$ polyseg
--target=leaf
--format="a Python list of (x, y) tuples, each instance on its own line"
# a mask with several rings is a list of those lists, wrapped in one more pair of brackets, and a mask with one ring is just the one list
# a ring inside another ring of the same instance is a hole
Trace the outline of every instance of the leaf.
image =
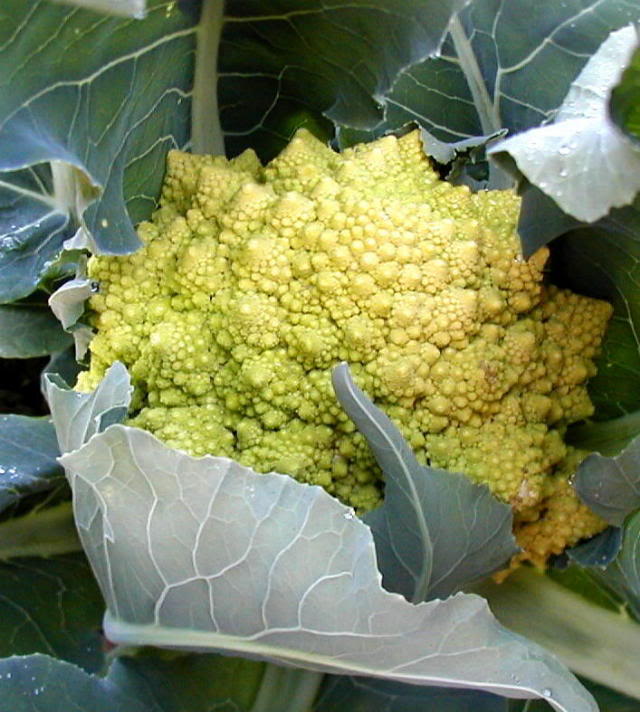
[[(563, 212), (554, 200), (523, 178), (519, 187), (518, 192), (522, 200), (520, 214), (518, 222), (518, 232), (521, 241), (523, 256), (527, 259), (533, 255), (537, 250), (563, 234), (582, 226), (580, 222)], [(504, 158), (501, 164), (506, 165)]]
[(56, 434), (50, 419), (36, 418), (17, 415), (0, 415), (0, 513), (16, 505), (20, 500), (31, 495), (66, 487), (63, 470), (56, 460), (60, 453), (56, 439)]
[(426, 60), (409, 68), (399, 75), (386, 99), (386, 126), (391, 128), (412, 119), (443, 141), (457, 141), (504, 128), (517, 133), (549, 120), (565, 96), (571, 83), (610, 31), (640, 19), (640, 10), (635, 4), (621, 0), (572, 0), (560, 3), (553, 0), (543, 0), (532, 5), (528, 0), (511, 0), (507, 3), (490, 0), (474, 0), (460, 15), (460, 22), (444, 43), (440, 57)]
[(624, 416), (603, 422), (599, 421), (591, 421), (574, 426), (569, 429), (565, 438), (566, 442), (579, 448), (598, 452), (602, 455), (613, 456), (619, 454), (640, 432), (640, 411), (635, 411)]
[(346, 363), (335, 367), (332, 376), (334, 389), (339, 402), (367, 440), (385, 476), (385, 504), (364, 518), (372, 529), (376, 543), (376, 550), (385, 588), (400, 593), (413, 602), (447, 596), (467, 584), (491, 573), (504, 564), (519, 550), (512, 535), (512, 508), (493, 497), (487, 487), (476, 484), (462, 474), (421, 466), (407, 443), (391, 420), (375, 406), (353, 382)]
[(520, 133), (497, 143), (489, 149), (489, 155), (498, 156), (503, 152), (509, 152), (527, 179), (554, 200), (564, 212), (586, 222), (592, 222), (606, 215), (612, 207), (619, 207), (631, 203), (640, 188), (640, 151), (633, 148), (608, 118), (607, 103), (610, 91), (619, 80), (622, 69), (629, 61), (637, 42), (636, 30), (632, 25), (613, 32), (596, 53), (589, 60), (573, 83), (552, 123)]
[(126, 368), (118, 361), (107, 370), (105, 377), (93, 393), (72, 392), (57, 374), (47, 374), (44, 378), (46, 395), (53, 417), (60, 450), (64, 453), (78, 448), (95, 434), (113, 423), (122, 421), (126, 415), (131, 397), (132, 389)]
[[(22, 170), (0, 172), (0, 303), (13, 301), (32, 293), (62, 248), (63, 242), (73, 234), (73, 221), (64, 206), (56, 206), (52, 173), (47, 165), (37, 164)], [(6, 30), (4, 18), (0, 18), (0, 42), (5, 39)], [(0, 112), (2, 109), (2, 87), (0, 83)], [(4, 64), (0, 54), (0, 70)], [(0, 147), (2, 144), (2, 134), (0, 129)]]
[(640, 512), (635, 512), (625, 523), (623, 531), (623, 539), (621, 551), (615, 561), (603, 572), (598, 574), (598, 579), (607, 585), (625, 601), (636, 618), (640, 621)]
[[(175, 3), (154, 2), (144, 20), (99, 17), (93, 12), (36, 0), (4, 0), (0, 26), (0, 211), (0, 302), (13, 301), (32, 292), (67, 241), (82, 223), (88, 229), (98, 251), (119, 254), (133, 251), (140, 244), (131, 224), (148, 216), (158, 196), (167, 149), (184, 145), (187, 139), (194, 30), (193, 23), (179, 13)], [(55, 27), (55, 42), (50, 35)]]
[(340, 0), (329, 5), (318, 0), (310, 0), (301, 8), (296, 0), (270, 1), (257, 4), (228, 3), (220, 45), (219, 88), (221, 120), (228, 151), (233, 155), (253, 146), (265, 161), (276, 155), (299, 126), (317, 127), (327, 139), (332, 133), (331, 122), (360, 129), (374, 128), (383, 118), (385, 97), (400, 71), (431, 55), (439, 48), (452, 14), (463, 7), (469, 0), (425, 0), (418, 4), (409, 0)]
[(0, 657), (29, 654), (39, 652), (71, 662), (91, 672), (99, 671), (104, 663), (100, 630), (104, 607), (101, 595), (85, 558), (81, 553), (45, 559), (37, 558), (21, 559), (0, 564)]
[[(16, 656), (0, 661), (0, 690), (5, 708), (15, 712), (96, 712), (205, 712), (249, 712), (250, 707), (242, 702), (253, 689), (252, 671), (256, 668), (255, 663), (221, 658), (215, 655), (184, 656), (172, 661), (162, 660), (158, 655), (132, 658), (116, 658), (105, 678), (92, 676), (75, 666), (44, 655), (37, 654), (23, 657)], [(234, 689), (234, 683), (246, 686), (244, 690)]]
[(624, 71), (620, 82), (613, 88), (609, 101), (609, 109), (611, 118), (615, 125), (633, 141), (640, 142), (640, 47), (634, 53), (630, 63)]
[(439, 712), (508, 712), (508, 704), (504, 699), (488, 693), (465, 690), (454, 690), (442, 688), (418, 688), (409, 685), (366, 678), (357, 678), (342, 676), (328, 676), (318, 701), (314, 707), (313, 712), (389, 712), (425, 712), (430, 709)]
[(566, 550), (567, 557), (582, 567), (589, 568), (593, 567), (602, 568), (606, 568), (617, 556), (622, 544), (622, 528), (612, 526), (607, 528), (602, 532), (594, 537), (571, 548)]
[(85, 310), (87, 300), (95, 290), (96, 286), (89, 280), (85, 278), (76, 278), (61, 285), (49, 299), (49, 305), (53, 313), (62, 325), (63, 329), (68, 329), (74, 325), (82, 315)]
[(116, 643), (159, 646), (201, 651), (216, 650), (341, 674), (363, 674), (416, 684), (470, 687), (512, 696), (544, 696), (557, 710), (595, 709), (566, 671), (541, 650), (496, 625), (483, 599), (464, 594), (415, 606), (381, 588), (371, 531), (347, 508), (318, 487), (303, 485), (282, 474), (260, 475), (228, 459), (208, 456), (198, 459), (168, 448), (147, 432), (115, 424), (61, 459), (73, 488), (77, 527), (108, 606), (103, 627), (108, 638)]
[(619, 615), (624, 606), (623, 599), (611, 591), (611, 587), (604, 584), (601, 580), (602, 570), (598, 567), (587, 569), (576, 563), (570, 562), (566, 569), (548, 568), (545, 574), (555, 582), (560, 584), (565, 588), (596, 605)]
[[(55, 375), (65, 383), (71, 386), (75, 385), (79, 372), (84, 369), (76, 360), (72, 349), (70, 349), (52, 355), (42, 372), (41, 377), (41, 389), (46, 399), (46, 388), (45, 377), (48, 373), (52, 376)], [(56, 381), (60, 384), (60, 380)]]
[(621, 526), (628, 515), (640, 507), (640, 437), (633, 440), (619, 455), (611, 457), (602, 456), (598, 453), (592, 453), (580, 464), (574, 478), (574, 487), (579, 496), (588, 507), (611, 524)]
[(21, 303), (23, 304), (0, 305), (0, 333), (3, 337), (0, 341), (0, 358), (25, 358), (41, 356), (64, 350), (71, 342), (71, 337), (63, 331), (58, 321), (46, 305), (39, 304)]

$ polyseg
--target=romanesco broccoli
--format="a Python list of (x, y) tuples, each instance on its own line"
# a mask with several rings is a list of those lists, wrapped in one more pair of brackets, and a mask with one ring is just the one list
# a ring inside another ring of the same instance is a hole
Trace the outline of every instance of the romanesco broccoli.
[(259, 471), (279, 471), (318, 485), (363, 512), (376, 506), (382, 497), (381, 475), (365, 442), (338, 405), (329, 377), (333, 365), (346, 360), (359, 386), (396, 422), (423, 462), (464, 473), (485, 484), (515, 510), (517, 533), (527, 556), (536, 563), (606, 526), (580, 503), (566, 481), (577, 456), (561, 440), (566, 425), (593, 413), (586, 387), (611, 309), (610, 305), (543, 284), (543, 270), (549, 252), (543, 247), (528, 261), (521, 259), (516, 228), (520, 199), (511, 191), (472, 192), (440, 181), (423, 152), (418, 131), (398, 139), (392, 136), (336, 153), (302, 129), (280, 155), (264, 168), (251, 150), (232, 160), (171, 152), (159, 211), (138, 229), (145, 248), (127, 257), (97, 257), (90, 260), (90, 277), (100, 283), (100, 292), (90, 300), (97, 334), (91, 344), (91, 367), (78, 382), (81, 389), (93, 388), (114, 360), (127, 364), (135, 386), (135, 414), (130, 423), (149, 430), (170, 445), (197, 455), (210, 453), (232, 457)]

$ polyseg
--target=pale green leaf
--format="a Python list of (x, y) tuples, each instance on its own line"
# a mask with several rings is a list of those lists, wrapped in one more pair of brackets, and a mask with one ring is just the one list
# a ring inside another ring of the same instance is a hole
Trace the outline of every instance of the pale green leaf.
[(555, 201), (564, 212), (586, 222), (592, 222), (606, 215), (610, 209), (631, 203), (640, 188), (640, 150), (635, 149), (610, 120), (607, 111), (610, 91), (619, 80), (623, 69), (629, 61), (637, 42), (637, 35), (633, 25), (612, 33), (588, 62), (572, 84), (552, 123), (520, 133), (497, 143), (489, 149), (489, 154), (495, 156), (508, 151), (527, 179)]

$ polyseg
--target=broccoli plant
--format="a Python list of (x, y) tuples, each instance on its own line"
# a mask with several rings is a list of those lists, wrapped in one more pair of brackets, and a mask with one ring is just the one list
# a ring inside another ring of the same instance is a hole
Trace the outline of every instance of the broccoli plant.
[[(640, 651), (639, 509), (640, 359), (637, 332), (640, 168), (638, 6), (621, 0), (528, 3), (481, 0), (309, 3), (132, 0), (5, 0), (0, 22), (0, 357), (24, 365), (22, 380), (8, 379), (0, 391), (1, 691), (12, 712), (28, 710), (310, 712), (388, 710), (618, 712), (637, 707), (640, 692), (633, 664)], [(20, 391), (39, 382), (47, 403)]]

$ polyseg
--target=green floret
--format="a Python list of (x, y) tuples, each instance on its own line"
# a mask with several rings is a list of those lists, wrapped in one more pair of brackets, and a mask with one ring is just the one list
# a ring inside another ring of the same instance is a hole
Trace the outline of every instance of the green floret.
[[(398, 139), (391, 136), (337, 153), (301, 130), (279, 157), (263, 168), (251, 151), (233, 160), (170, 152), (161, 206), (151, 221), (138, 228), (145, 248), (130, 257), (93, 257), (88, 270), (101, 289), (91, 300), (95, 328), (90, 371), (80, 376), (79, 389), (95, 387), (109, 365), (118, 359), (128, 366), (135, 386), (134, 413), (130, 422), (195, 455), (210, 453), (232, 457), (261, 472), (276, 470), (322, 487), (362, 512), (377, 506), (383, 494), (381, 475), (368, 448), (337, 403), (331, 386), (330, 371), (341, 360), (349, 363), (358, 385), (396, 422), (423, 462), (462, 472), (485, 484), (517, 512), (552, 511), (548, 498), (564, 489), (555, 485), (571, 452), (561, 439), (566, 425), (593, 412), (586, 388), (611, 310), (608, 304), (544, 285), (543, 271), (549, 251), (543, 247), (528, 261), (521, 259), (516, 231), (520, 199), (511, 191), (472, 192), (440, 181), (423, 151), (417, 131)], [(575, 523), (566, 527), (565, 545), (586, 534), (578, 508)], [(588, 533), (595, 533), (604, 523), (589, 519)]]

